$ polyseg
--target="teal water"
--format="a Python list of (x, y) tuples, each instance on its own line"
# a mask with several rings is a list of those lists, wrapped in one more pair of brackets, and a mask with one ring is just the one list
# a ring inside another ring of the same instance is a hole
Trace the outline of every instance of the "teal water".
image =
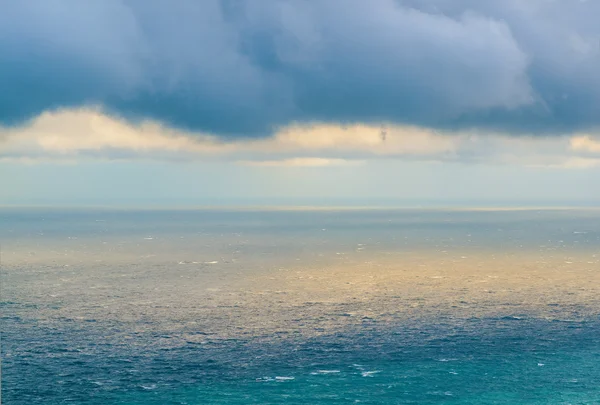
[(138, 337), (134, 345), (120, 345), (100, 336), (81, 336), (85, 331), (38, 330), (21, 339), (9, 332), (6, 338), (10, 343), (5, 350), (4, 403), (25, 404), (37, 403), (144, 404), (274, 404), (281, 403), (304, 404), (341, 404), (345, 403), (390, 404), (592, 404), (600, 401), (600, 351), (598, 323), (546, 323), (534, 320), (473, 319), (460, 327), (441, 327), (433, 323), (388, 326), (383, 332), (368, 326), (365, 331), (332, 335), (300, 342), (284, 342), (256, 345), (249, 342), (214, 342), (214, 347), (199, 347), (191, 344), (166, 350), (152, 348), (152, 336)]
[[(2, 346), (2, 399), (5, 404), (523, 404), (600, 404), (600, 309), (577, 300), (578, 290), (566, 291), (575, 298), (562, 309), (552, 302), (543, 303), (558, 315), (542, 318), (516, 302), (511, 316), (474, 315), (465, 317), (436, 307), (413, 316), (364, 317), (358, 322), (346, 323), (343, 313), (332, 323), (309, 323), (316, 312), (309, 312), (309, 303), (300, 303), (290, 320), (274, 305), (266, 318), (252, 318), (255, 307), (237, 297), (221, 306), (210, 303), (214, 294), (227, 295), (229, 279), (252, 278), (290, 262), (322, 263), (360, 241), (377, 247), (372, 254), (419, 249), (429, 245), (438, 249), (467, 249), (489, 252), (519, 248), (584, 255), (588, 264), (599, 256), (600, 221), (595, 212), (528, 213), (434, 213), (372, 212), (352, 213), (60, 212), (0, 210), (3, 249)], [(290, 333), (290, 326), (301, 323), (317, 327), (318, 333)], [(228, 318), (232, 314), (247, 314), (248, 322)]]

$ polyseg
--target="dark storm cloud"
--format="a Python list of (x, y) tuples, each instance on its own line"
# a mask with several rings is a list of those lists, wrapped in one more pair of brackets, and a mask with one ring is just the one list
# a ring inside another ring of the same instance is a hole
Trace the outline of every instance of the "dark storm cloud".
[(157, 119), (169, 125), (227, 136), (265, 135), (278, 126), (297, 121), (406, 123), (438, 128), (480, 128), (522, 133), (556, 133), (595, 128), (600, 122), (600, 23), (600, 2), (568, 0), (458, 0), (393, 1), (389, 0), (257, 1), (140, 1), (110, 0), (91, 2), (56, 0), (29, 2), (7, 0), (0, 4), (0, 123), (15, 126), (45, 110), (99, 104), (108, 112), (131, 119)]

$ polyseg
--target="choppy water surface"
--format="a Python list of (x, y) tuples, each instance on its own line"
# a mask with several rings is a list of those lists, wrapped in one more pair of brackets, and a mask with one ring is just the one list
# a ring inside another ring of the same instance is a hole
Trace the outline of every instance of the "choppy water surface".
[(411, 210), (315, 211), (153, 211), (1, 209), (0, 236), (2, 243), (2, 396), (5, 404), (219, 404), (321, 403), (422, 404), (591, 404), (600, 402), (600, 210), (455, 211)]

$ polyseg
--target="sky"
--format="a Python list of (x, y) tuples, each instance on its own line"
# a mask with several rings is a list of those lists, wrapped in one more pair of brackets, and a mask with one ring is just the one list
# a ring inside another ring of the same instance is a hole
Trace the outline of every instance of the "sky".
[(309, 2), (301, 0), (103, 1), (47, 0), (43, 2), (1, 1), (0, 20), (0, 205), (113, 206), (282, 205), (600, 205), (600, 24), (600, 2), (589, 0), (328, 0)]

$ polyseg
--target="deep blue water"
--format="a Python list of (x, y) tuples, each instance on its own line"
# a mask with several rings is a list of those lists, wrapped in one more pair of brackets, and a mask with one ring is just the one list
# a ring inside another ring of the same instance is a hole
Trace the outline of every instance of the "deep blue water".
[(215, 342), (205, 347), (191, 344), (168, 349), (156, 349), (152, 344), (153, 336), (139, 335), (126, 345), (80, 325), (69, 328), (36, 328), (14, 319), (5, 320), (4, 375), (4, 404), (114, 403), (125, 404), (191, 404), (220, 403), (236, 404), (255, 403), (332, 404), (355, 403), (380, 404), (508, 404), (521, 403), (544, 404), (591, 404), (600, 402), (600, 325), (597, 321), (572, 323), (521, 319), (472, 319), (461, 325), (438, 325), (433, 318), (417, 324), (388, 326), (382, 330), (373, 325), (357, 330), (301, 341), (274, 341), (267, 343), (240, 341)]
[[(182, 332), (162, 329), (162, 319), (150, 312), (144, 319), (125, 320), (126, 309), (93, 317), (81, 308), (113, 299), (119, 288), (92, 296), (82, 294), (88, 279), (73, 279), (72, 295), (54, 298), (51, 293), (70, 275), (79, 272), (99, 282), (104, 280), (106, 267), (94, 267), (84, 259), (149, 250), (139, 241), (149, 234), (165, 242), (152, 248), (154, 262), (135, 263), (136, 266), (163, 265), (159, 258), (218, 250), (220, 256), (232, 254), (256, 264), (271, 255), (281, 262), (303, 252), (338, 250), (346, 244), (367, 239), (386, 249), (408, 249), (430, 245), (437, 248), (460, 247), (490, 251), (528, 246), (535, 250), (549, 247), (567, 252), (599, 251), (600, 221), (594, 212), (558, 213), (373, 212), (369, 213), (148, 212), (0, 210), (0, 225), (4, 254), (2, 312), (2, 404), (357, 404), (600, 404), (600, 318), (587, 308), (585, 317), (574, 319), (541, 319), (528, 315), (526, 307), (515, 310), (520, 316), (459, 318), (448, 312), (382, 323), (372, 319), (310, 337), (278, 335), (252, 337), (241, 332), (239, 338), (222, 339), (200, 329), (188, 328), (185, 336), (197, 334), (203, 341), (181, 339)], [(78, 262), (65, 270), (59, 254), (76, 255)], [(165, 306), (177, 291), (169, 290), (160, 300)], [(73, 309), (71, 316), (55, 312), (66, 306)], [(115, 264), (126, 273), (129, 258)], [(38, 256), (50, 257), (47, 265)], [(315, 232), (327, 229), (327, 237)], [(404, 235), (414, 238), (407, 244)], [(164, 272), (164, 283), (171, 275)], [(568, 309), (577, 314), (578, 307)]]

